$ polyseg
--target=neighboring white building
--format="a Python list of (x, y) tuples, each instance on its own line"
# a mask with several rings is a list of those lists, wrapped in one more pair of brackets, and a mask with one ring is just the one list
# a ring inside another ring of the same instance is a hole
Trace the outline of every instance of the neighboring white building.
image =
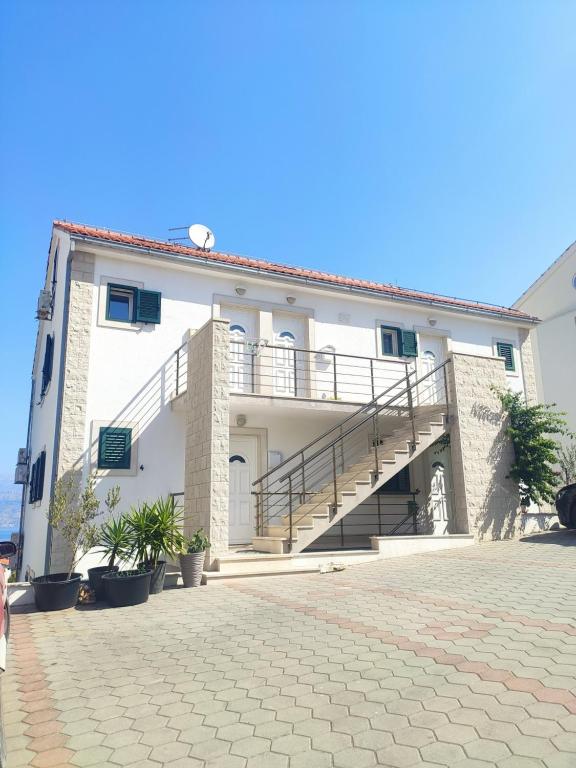
[(490, 386), (510, 387), (536, 397), (530, 337), (536, 318), (519, 310), (439, 296), (64, 222), (55, 221), (52, 232), (34, 362), (29, 436), (20, 472), (26, 478), (21, 576), (64, 569), (67, 551), (47, 527), (47, 505), (56, 479), (66, 473), (97, 474), (99, 495), (120, 484), (123, 508), (173, 493), (184, 502), (186, 532), (203, 526), (211, 539), (210, 567), (216, 568), (231, 546), (252, 544), (257, 551), (278, 552), (377, 546), (387, 534), (473, 534), (478, 538), (511, 536), (517, 529), (517, 490), (507, 477), (511, 456), (499, 403)]
[(566, 412), (569, 428), (576, 433), (576, 243), (574, 243), (524, 292), (514, 305), (519, 310), (538, 315), (542, 322), (538, 326), (535, 331), (534, 355), (537, 380), (538, 395), (541, 402), (557, 404), (558, 410)]

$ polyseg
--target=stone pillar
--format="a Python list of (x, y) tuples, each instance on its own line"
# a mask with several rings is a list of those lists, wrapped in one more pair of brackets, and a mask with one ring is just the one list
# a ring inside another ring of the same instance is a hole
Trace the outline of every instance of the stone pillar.
[(496, 539), (509, 538), (515, 534), (516, 518), (520, 514), (518, 488), (507, 476), (513, 460), (513, 449), (511, 441), (505, 433), (506, 419), (497, 395), (491, 390), (491, 385), (506, 390), (507, 384), (503, 359), (453, 353), (448, 369), (450, 396), (452, 470), (455, 499), (455, 524), (457, 533), (471, 532), (479, 539)]
[(520, 329), (519, 334), (519, 346), (524, 390), (527, 403), (533, 405), (538, 402), (536, 378), (532, 346), (532, 339), (534, 332), (529, 330)]
[[(58, 461), (56, 472), (57, 479), (72, 473), (78, 483), (82, 482), (84, 462), (84, 439), (86, 427), (86, 416), (94, 283), (94, 255), (77, 251), (72, 253), (68, 308), (68, 322), (66, 331), (65, 352)], [(71, 554), (68, 546), (59, 533), (53, 530), (47, 555), (47, 571), (52, 573), (66, 571), (71, 560)]]
[(190, 535), (199, 528), (203, 528), (211, 543), (208, 560), (211, 567), (216, 557), (228, 552), (229, 538), (228, 502), (229, 498), (229, 369), (230, 349), (229, 320), (211, 319), (189, 339), (188, 346), (187, 388), (188, 400), (186, 419), (184, 530), (185, 535)]

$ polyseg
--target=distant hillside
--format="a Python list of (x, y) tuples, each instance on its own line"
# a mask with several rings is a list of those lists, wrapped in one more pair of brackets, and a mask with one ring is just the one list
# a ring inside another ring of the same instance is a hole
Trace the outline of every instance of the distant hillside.
[(4, 475), (0, 475), (0, 530), (17, 531), (19, 527), (21, 499), (22, 487), (13, 483), (13, 478)]

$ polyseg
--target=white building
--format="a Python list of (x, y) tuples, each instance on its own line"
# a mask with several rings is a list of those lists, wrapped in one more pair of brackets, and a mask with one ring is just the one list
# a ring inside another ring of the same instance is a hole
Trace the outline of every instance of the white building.
[(569, 428), (576, 433), (576, 243), (574, 243), (528, 288), (516, 302), (514, 306), (522, 311), (537, 314), (542, 321), (535, 330), (534, 355), (538, 395), (541, 402), (556, 404), (559, 410), (566, 412)]
[(34, 362), (29, 435), (21, 472), (26, 477), (21, 575), (63, 570), (68, 553), (47, 525), (46, 512), (55, 480), (66, 473), (97, 473), (99, 495), (115, 484), (121, 485), (122, 508), (166, 494), (177, 494), (184, 504), (186, 532), (203, 526), (211, 540), (209, 567), (218, 568), (230, 555), (230, 547), (251, 545), (258, 551), (278, 553), (372, 547), (378, 553), (394, 535), (450, 537), (461, 533), (497, 539), (517, 531), (517, 490), (507, 477), (512, 450), (503, 430), (503, 417), (492, 384), (536, 396), (530, 338), (536, 319), (521, 311), (356, 280), (56, 220), (53, 225)]

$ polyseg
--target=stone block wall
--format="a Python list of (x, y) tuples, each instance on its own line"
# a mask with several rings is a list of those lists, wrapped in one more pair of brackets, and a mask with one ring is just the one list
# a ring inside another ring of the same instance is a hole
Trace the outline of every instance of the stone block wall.
[(527, 402), (531, 405), (538, 403), (536, 377), (532, 346), (532, 339), (535, 331), (521, 329), (519, 332), (519, 343), (520, 355), (525, 394)]
[[(78, 251), (73, 254), (70, 278), (68, 322), (66, 337), (62, 407), (59, 448), (56, 477), (60, 478), (70, 473), (81, 483), (84, 460), (84, 441), (85, 435), (92, 314), (93, 307), (94, 263), (93, 255)], [(67, 545), (58, 532), (52, 531), (49, 555), (48, 571), (53, 573), (68, 570), (71, 554)]]
[(507, 477), (513, 458), (513, 446), (505, 432), (506, 420), (498, 396), (491, 390), (491, 385), (505, 389), (507, 385), (504, 363), (501, 359), (453, 353), (452, 362), (448, 367), (450, 394), (452, 472), (454, 487), (456, 533), (471, 532), (478, 539), (500, 539), (513, 537), (518, 529), (519, 497), (516, 484)]
[(202, 527), (211, 542), (208, 561), (211, 565), (218, 556), (227, 552), (229, 543), (228, 503), (229, 499), (229, 326), (228, 320), (212, 319), (192, 335), (188, 342), (187, 394), (188, 398), (186, 421), (184, 531), (187, 536)]

